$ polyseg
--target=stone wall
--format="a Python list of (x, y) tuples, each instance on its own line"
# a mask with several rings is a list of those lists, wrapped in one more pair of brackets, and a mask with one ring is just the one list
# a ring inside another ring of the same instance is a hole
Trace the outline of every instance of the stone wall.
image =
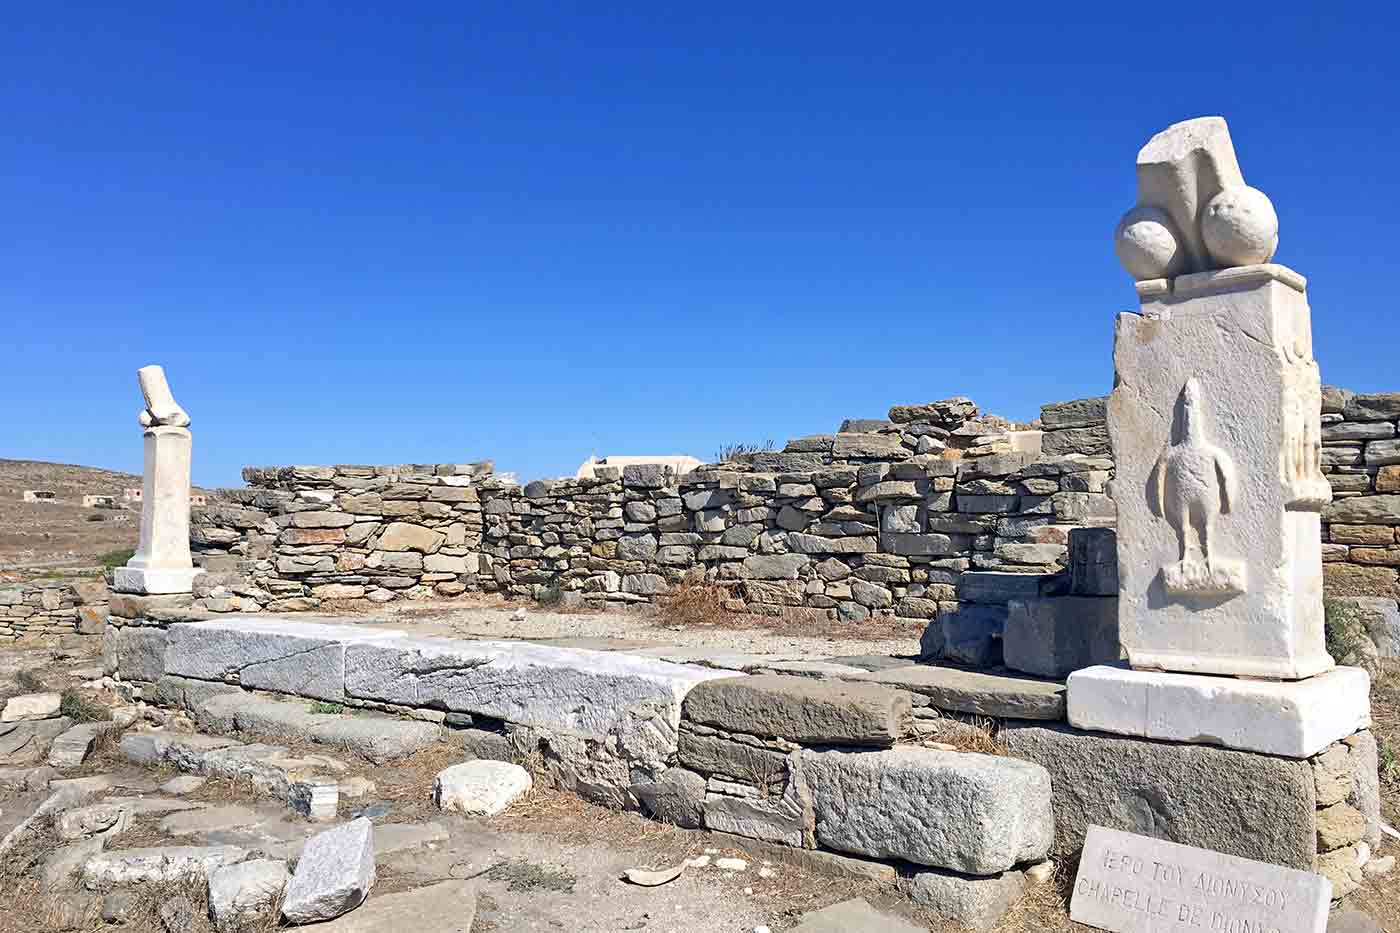
[(101, 635), (106, 621), (108, 594), (106, 586), (100, 581), (70, 583), (53, 581), (41, 581), (14, 585), (0, 585), (0, 644), (48, 636), (87, 635)]
[(1325, 583), (1329, 595), (1383, 597), (1393, 601), (1400, 598), (1397, 571), (1400, 566), (1400, 454), (1397, 421), (1400, 417), (1400, 393), (1361, 395), (1333, 387), (1324, 387), (1322, 420), (1323, 468), (1332, 486), (1334, 501), (1323, 514), (1323, 551)]
[[(1105, 491), (1112, 463), (1061, 441), (1057, 457), (1015, 449), (1040, 435), (1012, 432), (1002, 419), (978, 418), (975, 403), (958, 397), (925, 405), (893, 407), (888, 420), (847, 420), (835, 434), (796, 438), (781, 451), (751, 454), (678, 477), (659, 466), (600, 467), (593, 478), (536, 481), (523, 486), (494, 478), (489, 465), (295, 467), (245, 470), (246, 489), (223, 491), (193, 515), (192, 540), (197, 562), (211, 572), (196, 581), (197, 607), (222, 611), (305, 610), (343, 599), (421, 599), (476, 590), (593, 606), (652, 601), (690, 582), (721, 586), (729, 610), (860, 622), (874, 616), (929, 627), (926, 651), (973, 664), (995, 663), (1009, 599), (1030, 594), (1067, 565), (1071, 529), (1112, 523), (1113, 506)], [(1059, 424), (1068, 436), (1094, 435), (1067, 414)]]

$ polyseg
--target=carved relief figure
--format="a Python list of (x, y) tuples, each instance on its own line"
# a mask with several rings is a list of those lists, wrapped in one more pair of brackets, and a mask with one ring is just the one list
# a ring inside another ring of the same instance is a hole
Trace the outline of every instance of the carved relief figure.
[(1321, 404), (1320, 385), (1317, 366), (1303, 337), (1299, 335), (1289, 347), (1286, 341), (1280, 353), (1287, 366), (1284, 402), (1284, 436), (1281, 454), (1281, 476), (1286, 494), (1286, 509), (1297, 511), (1319, 511), (1331, 501), (1331, 487), (1321, 469), (1322, 449), (1319, 412)]
[(1187, 380), (1178, 398), (1171, 438), (1149, 475), (1149, 504), (1155, 514), (1165, 518), (1179, 534), (1181, 560), (1161, 570), (1166, 591), (1174, 595), (1227, 596), (1245, 592), (1245, 571), (1243, 562), (1219, 556), (1212, 547), (1213, 527), (1219, 515), (1229, 513), (1239, 497), (1238, 475), (1232, 460), (1224, 450), (1210, 443), (1206, 435), (1205, 414), (1199, 382), (1194, 377)]

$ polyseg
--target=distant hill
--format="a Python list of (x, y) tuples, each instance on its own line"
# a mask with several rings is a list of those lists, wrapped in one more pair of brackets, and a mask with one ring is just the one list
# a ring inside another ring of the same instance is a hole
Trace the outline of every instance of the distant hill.
[[(102, 554), (135, 547), (139, 534), (139, 506), (131, 505), (121, 509), (123, 491), (143, 484), (140, 475), (91, 467), (32, 460), (0, 459), (0, 574), (28, 576), (34, 572), (59, 567), (95, 566)], [(84, 495), (112, 495), (120, 508), (114, 510), (82, 507)], [(22, 501), (24, 490), (47, 490), (54, 493), (57, 501), (32, 503)]]

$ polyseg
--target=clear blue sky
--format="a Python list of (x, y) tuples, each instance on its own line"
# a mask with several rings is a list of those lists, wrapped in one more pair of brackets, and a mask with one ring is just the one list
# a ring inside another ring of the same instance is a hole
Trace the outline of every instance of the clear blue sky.
[(1272, 196), (1282, 223), (1280, 260), (1308, 275), (1323, 379), (1362, 390), (1400, 389), (1395, 261), (1400, 249), (1400, 12), (1383, 4), (1269, 5), (1262, 15), (1230, 4), (1128, 4), (542, 3), (223, 4), (14, 5), (0, 34), (0, 334), (0, 454), (140, 471), (136, 367), (159, 361), (194, 422), (196, 483), (234, 485), (243, 464), (449, 462), (489, 457), (525, 478), (570, 473), (589, 453), (691, 453), (708, 460), (720, 444), (832, 431), (843, 417), (880, 417), (890, 405), (966, 393), (988, 410), (1027, 420), (1047, 401), (1108, 391), (1113, 313), (1136, 306), (1131, 283), (1112, 255), (1111, 230), (1134, 198), (1134, 153), (1151, 134), (1180, 119), (1215, 113), (1228, 118), (1247, 180)]

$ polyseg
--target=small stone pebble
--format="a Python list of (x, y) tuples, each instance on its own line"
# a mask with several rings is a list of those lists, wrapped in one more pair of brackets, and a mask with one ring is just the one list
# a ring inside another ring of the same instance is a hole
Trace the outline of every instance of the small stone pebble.
[(689, 866), (693, 868), (704, 868), (710, 864), (711, 858), (707, 853), (688, 860)]
[(1044, 883), (1053, 877), (1055, 870), (1055, 862), (1047, 860), (1031, 866), (1025, 872), (1025, 877), (1033, 883), (1038, 884)]
[(747, 862), (743, 859), (728, 857), (715, 859), (715, 866), (720, 869), (726, 871), (740, 872), (746, 870), (747, 866)]
[(758, 872), (758, 876), (761, 878), (769, 878), (773, 877), (774, 873), (770, 868), (765, 867), (761, 867)]

